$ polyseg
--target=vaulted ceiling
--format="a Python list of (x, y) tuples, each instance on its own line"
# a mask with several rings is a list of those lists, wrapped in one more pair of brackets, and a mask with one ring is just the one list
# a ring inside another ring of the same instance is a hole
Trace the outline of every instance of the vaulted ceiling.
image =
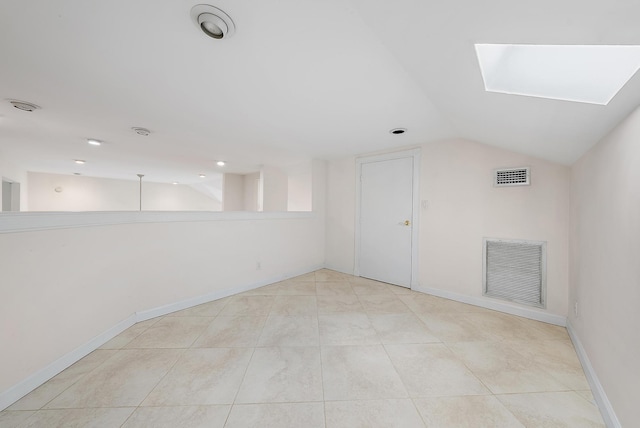
[[(567, 164), (573, 162), (640, 104), (640, 74), (633, 77), (607, 106), (594, 105), (485, 92), (474, 48), (475, 43), (572, 44), (640, 44), (640, 1), (575, 0), (523, 2), (502, 0), (469, 1), (367, 0), (212, 0), (208, 2), (230, 14), (238, 29), (231, 38), (219, 41), (206, 37), (190, 19), (190, 10), (197, 0), (120, 0), (100, 1), (48, 0), (7, 0), (0, 2), (0, 155), (30, 170), (135, 179), (135, 173), (145, 173), (150, 181), (198, 181), (197, 173), (218, 171), (215, 160), (228, 160), (227, 171), (246, 173), (264, 165), (288, 166), (314, 158), (330, 158), (452, 138), (464, 138)], [(12, 108), (7, 99), (29, 100), (43, 108), (29, 114)], [(152, 130), (151, 136), (141, 137), (130, 130), (136, 125)], [(102, 147), (88, 147), (86, 137), (106, 141)], [(388, 131), (398, 126), (409, 129), (403, 136), (391, 135)], [(78, 167), (71, 159), (86, 159), (88, 164)]]

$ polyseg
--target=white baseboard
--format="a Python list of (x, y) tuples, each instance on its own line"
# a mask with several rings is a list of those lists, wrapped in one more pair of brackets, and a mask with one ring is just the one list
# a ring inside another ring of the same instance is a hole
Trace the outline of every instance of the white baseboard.
[(136, 323), (135, 313), (109, 329), (95, 337), (88, 342), (56, 360), (52, 363), (0, 394), (0, 411), (4, 409), (38, 387), (64, 370), (122, 332)]
[(412, 287), (412, 290), (465, 303), (522, 317), (534, 320), (565, 327), (567, 323), (566, 317), (554, 314), (543, 312), (533, 309), (526, 308), (507, 303), (500, 302), (487, 298), (470, 296), (439, 289), (424, 287)]
[(308, 273), (323, 268), (323, 265), (317, 265), (309, 268), (290, 272), (286, 274), (276, 276), (249, 284), (210, 293), (204, 295), (156, 308), (140, 311), (133, 314), (109, 329), (95, 337), (88, 342), (65, 355), (0, 394), (0, 412), (18, 400), (107, 342), (136, 323), (215, 300), (237, 294), (290, 278)]
[(577, 354), (582, 366), (598, 407), (605, 423), (608, 428), (621, 428), (621, 425), (609, 400), (601, 384), (582, 344), (574, 329), (569, 321), (567, 321), (567, 329)]

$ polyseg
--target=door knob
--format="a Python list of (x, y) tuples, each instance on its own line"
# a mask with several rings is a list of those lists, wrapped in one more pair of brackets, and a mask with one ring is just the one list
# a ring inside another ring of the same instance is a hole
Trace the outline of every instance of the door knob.
[(411, 224), (409, 220), (405, 220), (404, 223), (405, 226), (410, 226), (410, 224)]

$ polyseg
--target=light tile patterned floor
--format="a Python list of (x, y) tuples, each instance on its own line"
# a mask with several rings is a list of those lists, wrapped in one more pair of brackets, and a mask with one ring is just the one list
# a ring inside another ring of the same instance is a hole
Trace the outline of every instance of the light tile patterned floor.
[(355, 427), (475, 427), (604, 427), (566, 329), (327, 270), (322, 270), (306, 275), (137, 324), (0, 413), (0, 427), (269, 427), (322, 428)]

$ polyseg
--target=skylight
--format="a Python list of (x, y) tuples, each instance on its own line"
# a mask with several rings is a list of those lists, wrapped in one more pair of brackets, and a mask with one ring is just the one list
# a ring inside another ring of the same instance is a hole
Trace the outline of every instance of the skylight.
[(640, 67), (640, 46), (628, 45), (525, 45), (503, 44), (475, 44), (476, 51), (485, 86), (486, 91), (596, 104), (606, 105), (631, 78)]

